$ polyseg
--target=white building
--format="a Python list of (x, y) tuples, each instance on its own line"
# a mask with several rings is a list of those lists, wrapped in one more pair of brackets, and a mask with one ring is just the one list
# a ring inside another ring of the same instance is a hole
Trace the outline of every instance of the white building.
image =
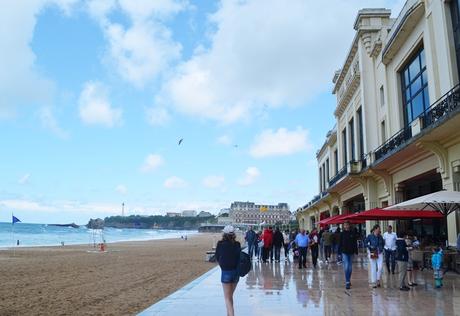
[[(319, 194), (296, 212), (300, 226), (310, 230), (317, 220), (330, 216), (390, 205), (419, 196), (443, 189), (460, 190), (460, 92), (458, 87), (460, 60), (460, 31), (459, 0), (443, 1), (408, 0), (396, 19), (390, 18), (390, 11), (383, 9), (364, 9), (359, 11), (354, 24), (355, 35), (341, 69), (333, 75), (333, 92), (337, 99), (335, 111), (336, 126), (329, 131), (324, 144), (317, 153), (319, 176)], [(442, 223), (435, 221), (430, 222), (398, 221), (396, 225), (415, 232), (433, 236), (446, 235)], [(451, 214), (448, 218), (448, 240), (451, 245), (455, 244), (460, 225), (459, 214)], [(366, 222), (368, 231), (372, 222)]]
[(173, 212), (167, 212), (166, 215), (168, 217), (181, 217), (182, 215), (181, 213)]
[(241, 223), (246, 224), (260, 224), (262, 223), (274, 225), (277, 224), (288, 224), (290, 220), (291, 213), (289, 207), (287, 203), (280, 203), (277, 205), (257, 205), (252, 202), (235, 202), (231, 204), (229, 215), (233, 223), (237, 224)]

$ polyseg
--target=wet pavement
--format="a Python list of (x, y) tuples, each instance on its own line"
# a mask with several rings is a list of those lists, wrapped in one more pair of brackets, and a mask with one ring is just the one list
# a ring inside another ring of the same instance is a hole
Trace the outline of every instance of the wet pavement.
[[(444, 288), (435, 290), (432, 270), (417, 271), (417, 286), (408, 292), (401, 292), (398, 287), (398, 275), (387, 274), (385, 270), (382, 277), (382, 288), (372, 289), (368, 282), (367, 258), (358, 257), (353, 266), (352, 289), (348, 290), (344, 289), (344, 279), (342, 266), (335, 263), (326, 264), (322, 263), (314, 270), (309, 262), (306, 269), (299, 270), (293, 262), (265, 263), (254, 262), (252, 271), (245, 277), (240, 279), (234, 298), (236, 315), (282, 316), (287, 315), (460, 315), (460, 276), (449, 272), (444, 279)], [(168, 297), (153, 305), (139, 315), (143, 316), (182, 315), (226, 315), (223, 293), (220, 281), (220, 269), (216, 267), (204, 275)]]

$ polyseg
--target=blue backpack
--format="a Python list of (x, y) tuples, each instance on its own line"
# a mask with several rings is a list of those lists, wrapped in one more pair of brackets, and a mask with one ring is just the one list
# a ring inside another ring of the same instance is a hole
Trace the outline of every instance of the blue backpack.
[(240, 252), (240, 256), (238, 268), (239, 276), (242, 277), (246, 276), (249, 272), (250, 271), (252, 266), (250, 258), (250, 256), (246, 253), (242, 251)]

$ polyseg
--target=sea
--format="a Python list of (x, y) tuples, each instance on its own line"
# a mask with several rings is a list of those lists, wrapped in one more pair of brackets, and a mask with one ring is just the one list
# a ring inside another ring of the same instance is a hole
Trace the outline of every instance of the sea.
[(103, 242), (138, 241), (187, 237), (198, 232), (197, 231), (149, 229), (109, 228), (105, 228), (102, 230), (87, 229), (84, 225), (79, 228), (53, 226), (46, 224), (15, 223), (14, 225), (10, 223), (0, 223), (0, 248), (23, 247), (46, 246), (54, 246), (82, 244), (86, 244), (91, 245)]

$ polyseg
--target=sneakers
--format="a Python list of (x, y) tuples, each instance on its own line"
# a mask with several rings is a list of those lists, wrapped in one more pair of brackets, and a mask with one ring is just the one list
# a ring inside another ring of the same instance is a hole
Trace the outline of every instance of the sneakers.
[(408, 291), (411, 289), (409, 287), (405, 286), (406, 287), (401, 287), (400, 290), (403, 291)]
[(351, 288), (351, 284), (349, 283), (347, 283), (345, 288), (348, 290)]

